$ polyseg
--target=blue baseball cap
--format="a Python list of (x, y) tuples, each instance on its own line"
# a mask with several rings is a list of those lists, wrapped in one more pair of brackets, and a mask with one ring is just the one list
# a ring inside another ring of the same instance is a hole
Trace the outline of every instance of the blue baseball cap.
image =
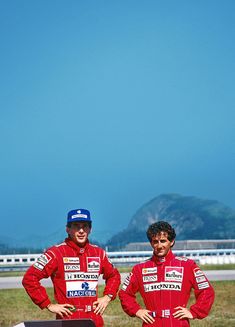
[(77, 221), (90, 222), (91, 224), (92, 220), (91, 222), (90, 212), (88, 210), (84, 209), (75, 209), (70, 211), (69, 210), (67, 217), (67, 223), (69, 223)]

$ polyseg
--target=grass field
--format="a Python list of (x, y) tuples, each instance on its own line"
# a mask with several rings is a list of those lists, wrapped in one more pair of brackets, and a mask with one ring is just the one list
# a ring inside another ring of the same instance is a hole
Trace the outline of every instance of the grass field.
[[(0, 327), (11, 327), (20, 322), (27, 320), (35, 320), (54, 319), (54, 315), (50, 314), (47, 310), (41, 310), (33, 304), (23, 289), (11, 289), (7, 290), (0, 290)], [(203, 320), (196, 320), (191, 322), (191, 327), (235, 327), (235, 281), (225, 281), (223, 282), (212, 282), (216, 293), (216, 299), (209, 317)], [(110, 327), (133, 327), (142, 326), (141, 321), (136, 318), (130, 318), (123, 312), (118, 299), (110, 303), (104, 315), (105, 326)], [(51, 298), (53, 290), (49, 287), (48, 292)], [(102, 286), (100, 289), (102, 293)], [(141, 302), (140, 298), (137, 299)]]

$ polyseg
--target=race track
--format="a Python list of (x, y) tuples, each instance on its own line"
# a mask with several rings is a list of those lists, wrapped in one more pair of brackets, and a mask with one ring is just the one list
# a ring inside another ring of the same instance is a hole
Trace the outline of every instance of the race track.
[[(210, 281), (220, 281), (231, 280), (235, 280), (235, 270), (207, 270), (209, 271), (205, 271), (205, 272), (207, 276)], [(22, 276), (17, 276), (19, 277), (0, 277), (0, 289), (9, 289), (22, 288)], [(47, 279), (43, 279), (42, 281), (42, 285), (46, 287), (52, 287), (52, 283), (50, 279), (51, 278)], [(128, 273), (122, 273), (121, 275), (122, 279), (122, 284)], [(100, 278), (99, 283), (99, 284), (103, 284), (104, 282), (102, 278)]]

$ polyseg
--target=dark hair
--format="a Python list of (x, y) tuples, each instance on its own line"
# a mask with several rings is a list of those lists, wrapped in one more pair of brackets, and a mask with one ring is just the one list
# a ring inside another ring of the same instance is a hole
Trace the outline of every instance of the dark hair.
[(167, 239), (172, 242), (175, 239), (176, 235), (174, 228), (168, 223), (164, 221), (159, 221), (154, 223), (149, 226), (147, 232), (146, 232), (149, 242), (151, 242), (153, 236), (157, 236), (156, 235), (161, 233), (162, 232), (167, 233)]
[[(90, 220), (89, 222), (86, 222), (91, 230), (92, 227), (92, 224)], [(66, 225), (66, 227), (71, 228), (72, 222), (68, 222)], [(82, 220), (81, 222), (83, 222)]]

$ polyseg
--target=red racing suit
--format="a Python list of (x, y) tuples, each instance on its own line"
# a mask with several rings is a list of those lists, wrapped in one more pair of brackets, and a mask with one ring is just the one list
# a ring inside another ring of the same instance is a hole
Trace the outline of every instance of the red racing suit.
[[(103, 326), (103, 319), (101, 315), (94, 314), (93, 309), (93, 302), (97, 300), (98, 282), (99, 275), (103, 274), (106, 284), (104, 291), (104, 295), (112, 295), (114, 300), (120, 284), (120, 275), (110, 262), (104, 250), (95, 245), (91, 245), (89, 242), (82, 248), (78, 246), (68, 238), (62, 243), (50, 248), (38, 258), (36, 262), (28, 269), (23, 278), (22, 282), (24, 287), (34, 303), (42, 309), (46, 308), (51, 302), (44, 287), (40, 283), (40, 279), (51, 277), (54, 287), (54, 296), (58, 304), (70, 304), (76, 306), (76, 311), (69, 317), (64, 316), (64, 319), (76, 319), (83, 318), (91, 319), (95, 322), (96, 326)], [(61, 319), (58, 315), (56, 319)]]
[(143, 326), (174, 327), (183, 327), (189, 326), (189, 319), (180, 320), (173, 317), (174, 309), (178, 306), (186, 307), (190, 296), (190, 292), (193, 287), (196, 299), (196, 303), (190, 307), (190, 311), (194, 318), (202, 319), (207, 316), (214, 301), (214, 291), (205, 275), (195, 263), (194, 261), (183, 257), (177, 257), (170, 251), (165, 258), (159, 259), (155, 256), (143, 263), (138, 264), (133, 267), (132, 271), (125, 281), (119, 293), (119, 295), (123, 309), (128, 315), (135, 316), (137, 311), (143, 308), (137, 303), (135, 294), (139, 291), (143, 299), (146, 309), (150, 311), (155, 320), (153, 324), (143, 323)]

